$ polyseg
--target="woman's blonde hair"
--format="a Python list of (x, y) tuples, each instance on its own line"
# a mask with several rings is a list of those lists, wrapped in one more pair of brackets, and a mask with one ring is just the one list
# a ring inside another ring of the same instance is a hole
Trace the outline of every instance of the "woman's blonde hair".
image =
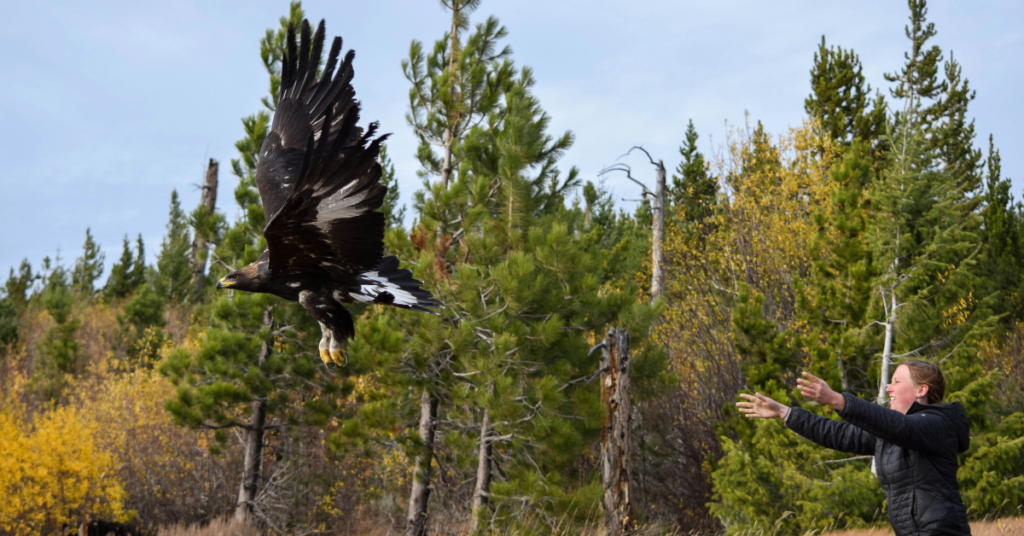
[(914, 383), (918, 385), (928, 385), (928, 390), (926, 396), (926, 404), (932, 404), (940, 402), (944, 399), (946, 387), (944, 376), (939, 366), (933, 363), (919, 360), (905, 360), (899, 364), (907, 366), (911, 378)]

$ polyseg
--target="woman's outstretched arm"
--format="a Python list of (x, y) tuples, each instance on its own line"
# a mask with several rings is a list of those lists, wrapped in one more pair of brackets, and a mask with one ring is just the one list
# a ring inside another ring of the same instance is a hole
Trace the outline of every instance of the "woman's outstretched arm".
[(739, 394), (745, 401), (736, 404), (740, 412), (749, 418), (780, 418), (791, 429), (802, 436), (824, 447), (839, 451), (863, 455), (873, 455), (875, 446), (875, 437), (852, 425), (825, 418), (796, 407), (787, 407), (760, 393), (754, 395)]
[(947, 429), (943, 417), (928, 413), (908, 415), (860, 399), (849, 393), (840, 394), (835, 392), (822, 380), (804, 371), (804, 378), (798, 379), (798, 387), (804, 396), (819, 403), (829, 405), (834, 408), (845, 421), (874, 436), (911, 450), (932, 451), (940, 445), (943, 434)]

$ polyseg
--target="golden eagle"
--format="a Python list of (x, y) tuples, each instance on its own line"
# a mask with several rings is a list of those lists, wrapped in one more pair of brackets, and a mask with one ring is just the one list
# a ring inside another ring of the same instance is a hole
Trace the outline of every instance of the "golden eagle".
[(350, 50), (338, 67), (342, 38), (335, 37), (322, 73), (318, 78), (325, 28), (322, 20), (311, 39), (309, 22), (304, 19), (297, 52), (294, 27), (289, 25), (286, 52), (282, 61), (280, 89), (272, 124), (258, 155), (256, 183), (267, 217), (263, 233), (268, 247), (256, 261), (221, 278), (216, 287), (267, 293), (300, 303), (320, 324), (323, 333), (319, 346), (321, 359), (326, 363), (344, 364), (343, 345), (354, 336), (353, 319), (342, 303), (380, 303), (424, 312), (439, 305), (408, 270), (400, 270), (397, 257), (383, 257), (384, 215), (378, 211), (388, 189), (380, 183), (381, 167), (377, 159), (383, 136), (373, 139), (378, 124), (372, 123), (365, 132), (356, 125), (360, 113), (352, 85), (354, 52)]

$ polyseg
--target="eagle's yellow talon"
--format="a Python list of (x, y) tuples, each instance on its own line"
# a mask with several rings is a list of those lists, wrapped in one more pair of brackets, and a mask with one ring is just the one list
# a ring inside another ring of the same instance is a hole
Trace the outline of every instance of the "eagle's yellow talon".
[(329, 353), (327, 349), (322, 349), (318, 352), (320, 352), (320, 357), (323, 362), (328, 365), (330, 365), (332, 361)]
[(330, 358), (339, 366), (344, 366), (347, 361), (347, 357), (344, 352), (338, 350), (330, 352)]

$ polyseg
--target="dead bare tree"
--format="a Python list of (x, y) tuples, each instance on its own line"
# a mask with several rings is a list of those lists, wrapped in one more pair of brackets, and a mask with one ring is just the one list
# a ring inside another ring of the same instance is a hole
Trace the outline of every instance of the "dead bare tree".
[(656, 168), (656, 184), (653, 192), (644, 184), (632, 176), (630, 166), (620, 163), (608, 167), (599, 172), (599, 176), (615, 171), (625, 172), (627, 178), (642, 187), (642, 196), (650, 196), (652, 200), (653, 221), (652, 226), (652, 281), (650, 290), (652, 302), (663, 296), (665, 286), (664, 277), (665, 258), (664, 253), (664, 240), (666, 197), (666, 171), (662, 160), (655, 161), (648, 152), (642, 146), (633, 146), (624, 156), (628, 155), (634, 150), (640, 150), (647, 156), (650, 163)]
[(636, 524), (630, 492), (632, 476), (631, 466), (630, 429), (632, 414), (630, 407), (630, 376), (631, 364), (628, 332), (624, 330), (610, 329), (602, 350), (601, 399), (606, 411), (606, 419), (601, 438), (601, 462), (604, 490), (603, 508), (606, 515), (605, 522), (608, 535), (616, 535), (629, 532)]
[[(192, 272), (191, 280), (193, 289), (192, 296), (194, 301), (201, 295), (205, 281), (205, 272), (209, 242), (206, 237), (196, 229), (191, 249), (190, 264)], [(217, 160), (210, 158), (202, 191), (200, 203), (195, 219), (201, 219), (204, 212), (207, 215), (213, 215), (215, 210), (218, 184), (218, 171), (219, 165)]]

